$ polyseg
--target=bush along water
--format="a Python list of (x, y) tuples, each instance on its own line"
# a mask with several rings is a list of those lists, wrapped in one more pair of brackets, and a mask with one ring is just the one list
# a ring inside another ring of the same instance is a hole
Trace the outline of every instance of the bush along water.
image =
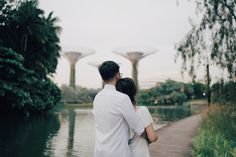
[(164, 82), (158, 82), (155, 87), (149, 89), (141, 90), (137, 95), (137, 100), (138, 104), (143, 105), (181, 105), (185, 102), (194, 99), (206, 99), (205, 95), (204, 95), (206, 88), (205, 84), (194, 82), (196, 83), (188, 83), (178, 82), (171, 80), (167, 80)]
[(52, 81), (47, 78), (41, 80), (36, 77), (34, 71), (26, 69), (23, 65), (23, 59), (22, 55), (18, 54), (10, 49), (0, 48), (0, 103), (1, 101), (0, 107), (0, 111), (1, 115), (4, 114), (24, 114), (28, 115), (30, 113), (37, 113), (45, 111), (51, 108), (60, 101), (61, 97), (60, 90)]

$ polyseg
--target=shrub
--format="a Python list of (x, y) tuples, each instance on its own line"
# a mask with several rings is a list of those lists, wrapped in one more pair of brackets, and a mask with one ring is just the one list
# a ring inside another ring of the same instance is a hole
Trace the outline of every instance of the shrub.
[(193, 152), (194, 156), (199, 157), (235, 157), (236, 153), (236, 133), (235, 135), (236, 129), (236, 107), (232, 105), (228, 106), (220, 106), (212, 105), (205, 114), (202, 125), (198, 132), (198, 134), (194, 140), (193, 147), (194, 147)]
[(35, 73), (31, 70), (27, 70), (23, 65), (23, 57), (19, 54), (10, 49), (4, 48), (0, 48), (0, 103), (1, 101), (0, 108), (0, 112), (7, 114), (16, 112), (21, 113), (39, 112), (47, 110), (51, 108), (59, 102), (61, 98), (60, 91), (58, 87), (50, 80), (46, 78), (42, 80), (37, 78)]

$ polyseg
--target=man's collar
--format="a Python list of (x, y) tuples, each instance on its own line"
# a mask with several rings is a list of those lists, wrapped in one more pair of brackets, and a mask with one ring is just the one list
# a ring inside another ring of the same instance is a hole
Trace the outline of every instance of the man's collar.
[(105, 84), (104, 89), (114, 89), (115, 90), (116, 89), (114, 85), (110, 84)]

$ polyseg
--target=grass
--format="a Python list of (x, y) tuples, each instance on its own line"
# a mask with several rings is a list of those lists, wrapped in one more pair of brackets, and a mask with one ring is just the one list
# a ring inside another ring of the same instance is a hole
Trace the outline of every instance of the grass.
[(213, 105), (207, 109), (204, 113), (204, 116), (202, 124), (195, 139), (194, 138), (193, 149), (193, 156), (198, 157), (236, 157), (236, 106), (234, 105)]

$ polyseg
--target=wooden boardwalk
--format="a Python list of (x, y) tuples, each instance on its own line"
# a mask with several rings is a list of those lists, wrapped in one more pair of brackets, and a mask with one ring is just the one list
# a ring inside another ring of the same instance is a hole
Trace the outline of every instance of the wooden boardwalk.
[(192, 147), (191, 147), (193, 139), (195, 135), (201, 121), (201, 115), (196, 115), (189, 117), (176, 122), (160, 129), (157, 132), (159, 138), (158, 141), (150, 145), (150, 151), (151, 157), (191, 157), (191, 155)]

